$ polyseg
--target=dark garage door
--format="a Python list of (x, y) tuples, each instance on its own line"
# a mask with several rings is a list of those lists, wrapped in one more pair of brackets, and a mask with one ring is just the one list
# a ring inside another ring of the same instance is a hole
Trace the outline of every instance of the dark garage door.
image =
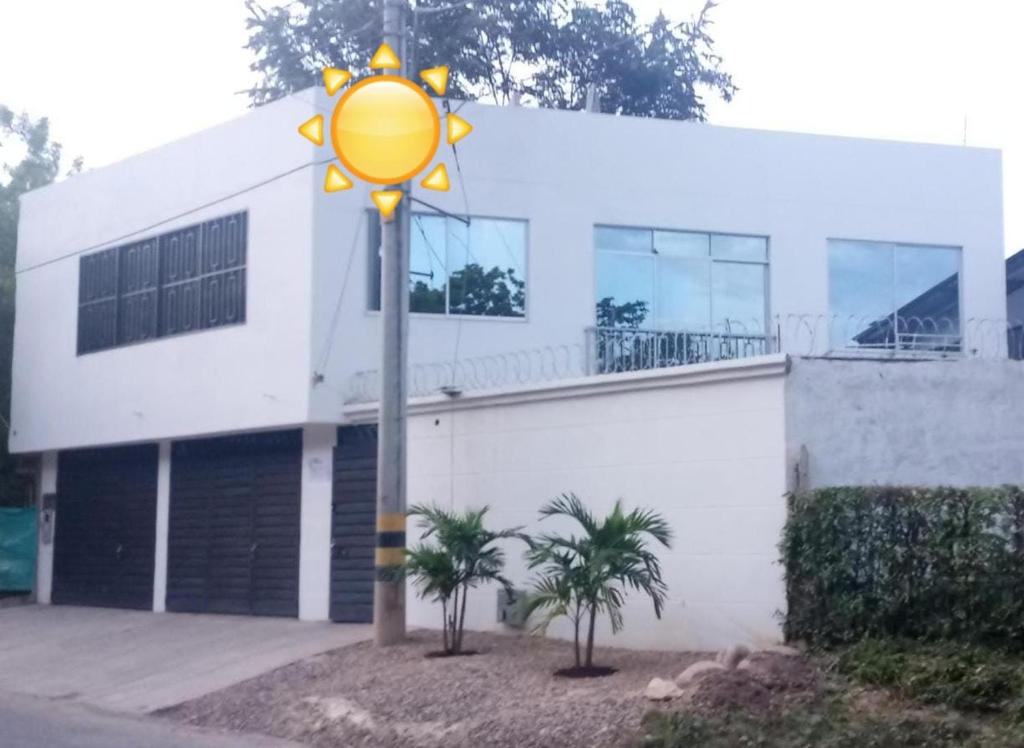
[(67, 451), (60, 453), (58, 461), (57, 512), (55, 531), (52, 599), (53, 603), (143, 609), (152, 609), (153, 593), (158, 447), (151, 445)]
[(300, 430), (287, 431), (178, 442), (174, 444), (172, 452), (166, 609), (173, 611), (289, 616), (298, 615), (298, 589), (302, 439)]
[(333, 498), (332, 507), (331, 596), (330, 618), (338, 622), (372, 622), (373, 616), (374, 551), (376, 535), (377, 426), (339, 427), (334, 459)]

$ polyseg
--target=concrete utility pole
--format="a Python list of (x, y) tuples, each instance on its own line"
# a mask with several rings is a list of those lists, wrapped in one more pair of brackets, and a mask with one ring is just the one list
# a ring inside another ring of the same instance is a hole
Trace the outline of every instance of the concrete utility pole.
[[(409, 295), (409, 182), (387, 189), (400, 189), (404, 194), (391, 218), (382, 220), (381, 317), (383, 336), (378, 436), (377, 517), (377, 539), (375, 555), (376, 577), (374, 587), (374, 636), (376, 645), (385, 646), (404, 641), (406, 633), (405, 584), (395, 573), (404, 562), (406, 511), (406, 391), (407, 347)], [(385, 0), (383, 8), (383, 39), (400, 57), (403, 66), (398, 75), (406, 76), (406, 55), (403, 46), (403, 0)]]

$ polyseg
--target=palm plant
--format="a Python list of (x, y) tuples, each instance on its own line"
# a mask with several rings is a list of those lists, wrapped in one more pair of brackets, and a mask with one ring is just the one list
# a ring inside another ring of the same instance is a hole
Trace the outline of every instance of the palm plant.
[[(574, 626), (575, 669), (592, 669), (596, 620), (599, 613), (607, 613), (614, 633), (622, 629), (623, 621), (621, 610), (628, 590), (642, 591), (651, 598), (656, 616), (660, 618), (667, 591), (658, 558), (648, 545), (649, 537), (668, 549), (671, 543), (671, 531), (667, 521), (653, 510), (635, 509), (626, 514), (620, 501), (616, 501), (610, 514), (599, 521), (575, 494), (564, 494), (545, 505), (540, 511), (542, 518), (561, 516), (575, 520), (583, 530), (583, 535), (544, 534), (531, 541), (527, 557), (530, 568), (540, 570), (541, 576), (534, 586), (529, 605), (530, 611), (543, 610), (545, 614), (538, 627), (542, 631), (555, 618), (566, 615)], [(585, 621), (587, 625), (585, 657), (581, 663), (580, 629)]]
[(418, 585), (420, 595), (440, 603), (442, 608), (444, 653), (451, 655), (462, 654), (462, 648), (467, 598), (470, 589), (490, 581), (497, 581), (510, 593), (512, 584), (502, 574), (506, 557), (497, 542), (504, 539), (522, 536), (517, 528), (493, 532), (484, 527), (484, 518), (489, 508), (469, 509), (462, 512), (448, 511), (436, 506), (416, 505), (408, 513), (422, 518), (423, 540), (432, 539), (432, 544), (421, 543), (407, 552), (405, 571)]

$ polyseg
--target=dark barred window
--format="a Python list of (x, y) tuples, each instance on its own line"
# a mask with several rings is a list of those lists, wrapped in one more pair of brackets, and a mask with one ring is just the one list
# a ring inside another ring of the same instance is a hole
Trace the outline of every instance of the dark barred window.
[(82, 354), (172, 335), (245, 322), (246, 289), (247, 213), (242, 212), (80, 257), (78, 336), (78, 353)]

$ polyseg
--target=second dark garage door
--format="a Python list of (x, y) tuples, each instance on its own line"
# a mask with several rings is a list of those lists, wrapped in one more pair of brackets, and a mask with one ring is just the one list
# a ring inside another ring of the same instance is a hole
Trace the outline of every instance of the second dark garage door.
[(291, 616), (298, 615), (298, 591), (302, 438), (300, 430), (286, 431), (176, 442), (172, 454), (166, 606), (169, 611)]

